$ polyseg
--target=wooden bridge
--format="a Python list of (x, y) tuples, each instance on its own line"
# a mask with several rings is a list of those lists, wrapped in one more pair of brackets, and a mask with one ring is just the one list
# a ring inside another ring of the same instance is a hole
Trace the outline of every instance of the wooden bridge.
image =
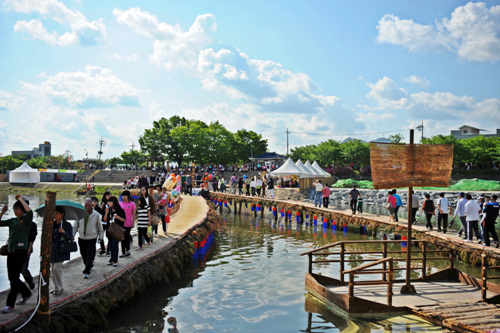
[[(488, 259), (483, 253), (481, 270), (483, 275), (480, 280), (467, 275), (454, 267), (456, 256), (454, 249), (439, 247), (422, 240), (413, 241), (419, 248), (412, 252), (411, 264), (412, 277), (411, 281), (417, 292), (413, 294), (405, 294), (392, 291), (405, 286), (405, 279), (401, 279), (399, 272), (406, 270), (406, 251), (403, 241), (375, 240), (373, 241), (343, 241), (304, 252), (309, 258), (308, 272), (306, 274), (306, 290), (324, 302), (354, 316), (372, 316), (376, 314), (394, 315), (399, 313), (410, 312), (436, 324), (461, 332), (489, 332), (500, 327), (500, 306), (487, 303), (499, 300), (500, 286), (488, 281), (499, 279), (495, 274), (500, 267), (487, 265)], [(339, 279), (326, 275), (339, 268)], [(429, 262), (437, 262), (432, 266), (443, 267), (439, 270), (429, 268)], [(346, 270), (346, 265), (353, 267)], [(313, 268), (320, 272), (314, 273)]]

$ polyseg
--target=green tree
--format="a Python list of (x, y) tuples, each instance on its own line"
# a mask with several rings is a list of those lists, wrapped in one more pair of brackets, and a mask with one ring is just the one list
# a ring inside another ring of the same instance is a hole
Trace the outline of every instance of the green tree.
[(106, 164), (111, 165), (125, 164), (122, 158), (118, 157), (114, 157), (112, 158), (111, 158), (107, 160), (106, 159)]
[(229, 131), (222, 125), (217, 121), (211, 123), (205, 131), (205, 138), (208, 142), (207, 161), (211, 164), (221, 164), (225, 165), (230, 164), (236, 161), (237, 159), (235, 152), (233, 148), (235, 145), (235, 138), (233, 133)]
[(33, 168), (36, 169), (43, 169), (47, 168), (48, 157), (40, 157), (33, 158), (27, 161), (28, 165)]
[(317, 145), (315, 151), (315, 160), (322, 166), (328, 166), (333, 163), (338, 164), (342, 159), (342, 144), (339, 142), (331, 139)]
[(312, 161), (316, 159), (316, 145), (306, 145), (308, 146), (303, 146), (292, 148), (290, 152), (290, 156), (292, 160), (297, 161), (298, 159), (302, 159), (300, 160), (305, 163), (306, 160), (310, 160)]
[(366, 166), (370, 164), (370, 152), (369, 143), (366, 143), (358, 139), (353, 140), (342, 143), (341, 147), (342, 153), (342, 159), (340, 164), (345, 164), (358, 163), (362, 166)]
[(188, 160), (199, 165), (204, 165), (209, 163), (209, 153), (210, 143), (207, 139), (208, 133), (208, 125), (202, 121), (196, 120), (188, 120), (185, 126), (179, 126), (171, 130), (171, 135), (172, 141), (176, 142), (177, 146), (183, 152), (182, 160)]
[(179, 142), (175, 140), (171, 133), (173, 129), (186, 125), (188, 121), (185, 118), (174, 115), (168, 119), (162, 118), (158, 121), (154, 121), (152, 129), (146, 129), (143, 134), (139, 138), (139, 143), (142, 151), (146, 154), (147, 158), (155, 160), (166, 159), (174, 161), (179, 165), (182, 165), (185, 153), (179, 145)]
[(237, 131), (234, 135), (234, 145), (233, 151), (235, 155), (235, 162), (245, 163), (245, 162), (249, 161), (249, 157), (258, 156), (263, 154), (267, 151), (268, 143), (266, 139), (262, 139), (262, 135), (259, 134), (253, 131), (250, 131), (243, 129)]
[(401, 133), (397, 133), (399, 134), (392, 135), (387, 138), (390, 139), (392, 143), (402, 143), (403, 139), (404, 141), (404, 137)]
[(6, 173), (6, 171), (11, 171), (19, 167), (23, 162), (22, 160), (10, 155), (9, 156), (5, 156), (0, 158), (0, 172), (2, 173)]
[(126, 165), (132, 165), (137, 166), (143, 164), (145, 161), (145, 156), (140, 152), (136, 150), (131, 150), (128, 152), (124, 152), (120, 155), (123, 161)]

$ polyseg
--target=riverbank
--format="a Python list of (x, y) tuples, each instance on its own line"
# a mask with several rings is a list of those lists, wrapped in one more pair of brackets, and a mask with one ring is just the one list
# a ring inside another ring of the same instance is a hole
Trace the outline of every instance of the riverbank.
[[(56, 192), (75, 193), (79, 188), (86, 187), (81, 183), (64, 183), (46, 182), (42, 182), (35, 184), (13, 184), (6, 182), (0, 182), (0, 191), (12, 191), (17, 193), (21, 192), (42, 192), (51, 191)], [(117, 194), (123, 190), (123, 183), (93, 183), (95, 190), (96, 194), (102, 194), (106, 191), (111, 191), (113, 194)]]
[[(153, 243), (139, 251), (133, 248), (131, 257), (120, 258), (118, 267), (107, 265), (109, 258), (105, 256), (97, 256), (90, 279), (84, 279), (81, 271), (83, 264), (80, 257), (67, 262), (63, 266), (63, 278), (64, 292), (56, 296), (50, 295), (51, 323), (48, 327), (43, 321), (34, 319), (25, 329), (29, 331), (71, 332), (87, 332), (97, 325), (106, 321), (106, 314), (135, 296), (149, 284), (160, 281), (168, 281), (179, 276), (179, 272), (186, 263), (191, 261), (195, 250), (195, 242), (202, 242), (213, 229), (217, 219), (216, 214), (211, 214), (205, 201), (200, 197), (184, 197), (178, 211), (172, 217), (165, 236), (160, 227)], [(25, 322), (35, 309), (37, 297), (32, 297), (22, 306), (17, 305), (13, 312), (1, 315), (0, 332), (8, 332)], [(0, 297), (4, 303), (8, 291), (2, 291)], [(38, 287), (33, 292), (38, 293)]]

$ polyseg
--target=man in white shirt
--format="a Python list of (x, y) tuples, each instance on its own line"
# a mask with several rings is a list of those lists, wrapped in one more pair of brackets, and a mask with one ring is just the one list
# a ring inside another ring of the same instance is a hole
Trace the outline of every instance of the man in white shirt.
[(79, 236), (78, 243), (80, 251), (85, 267), (83, 271), (84, 277), (85, 279), (89, 279), (96, 253), (96, 244), (98, 236), (101, 240), (104, 235), (101, 218), (101, 215), (92, 208), (92, 199), (87, 198), (84, 203), (85, 208), (89, 214), (89, 216), (77, 221), (76, 222), (74, 228), (74, 236), (79, 231)]
[(471, 194), (466, 194), (467, 202), (465, 206), (465, 212), (468, 228), (468, 238), (467, 242), (472, 242), (472, 232), (474, 232), (479, 243), (481, 242), (481, 236), (478, 229), (478, 225), (480, 208), (479, 204), (473, 200)]
[(444, 191), (439, 194), (440, 197), (437, 202), (438, 209), (437, 226), (437, 231), (441, 231), (441, 220), (443, 223), (442, 222), (443, 229), (443, 233), (446, 233), (448, 224), (448, 214), (451, 214), (451, 206), (449, 201), (444, 195)]
[(466, 217), (465, 212), (465, 206), (467, 202), (467, 200), (465, 197), (465, 193), (461, 192), (459, 194), (459, 198), (454, 214), (452, 222), (450, 224), (450, 228), (453, 223), (454, 219), (458, 216), (460, 219), (461, 224), (461, 228), (458, 233), (458, 236), (462, 237), (461, 236), (463, 231), (465, 235), (464, 239), (468, 239), (468, 230)]
[(315, 207), (317, 207), (319, 202), (319, 208), (321, 208), (322, 202), (322, 195), (323, 185), (322, 185), (320, 180), (316, 180), (314, 183), (315, 187), (315, 194), (314, 201)]

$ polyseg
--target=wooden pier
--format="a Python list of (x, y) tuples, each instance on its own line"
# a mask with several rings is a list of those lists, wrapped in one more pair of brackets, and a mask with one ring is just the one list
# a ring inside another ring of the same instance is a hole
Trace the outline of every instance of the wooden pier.
[[(55, 296), (50, 294), (50, 310), (52, 314), (59, 309), (93, 295), (114, 282), (128, 277), (132, 271), (144, 263), (152, 259), (157, 255), (172, 248), (192, 231), (204, 223), (207, 217), (208, 209), (205, 200), (200, 197), (185, 196), (177, 213), (171, 217), (171, 222), (168, 227), (166, 236), (162, 231), (161, 224), (158, 229), (159, 237), (155, 237), (151, 246), (144, 246), (142, 250), (131, 249), (131, 256), (124, 258), (119, 258), (119, 267), (107, 266), (109, 257), (103, 256), (96, 256), (90, 279), (83, 279), (82, 270), (84, 266), (80, 257), (64, 263), (63, 268), (63, 282), (64, 290), (62, 294)], [(0, 314), (0, 332), (10, 332), (26, 322), (35, 310), (37, 302), (38, 286), (33, 290), (33, 296), (23, 305), (16, 305), (13, 312), (5, 314)], [(8, 290), (0, 292), (0, 304), (5, 304)], [(34, 281), (38, 285), (38, 275)]]

